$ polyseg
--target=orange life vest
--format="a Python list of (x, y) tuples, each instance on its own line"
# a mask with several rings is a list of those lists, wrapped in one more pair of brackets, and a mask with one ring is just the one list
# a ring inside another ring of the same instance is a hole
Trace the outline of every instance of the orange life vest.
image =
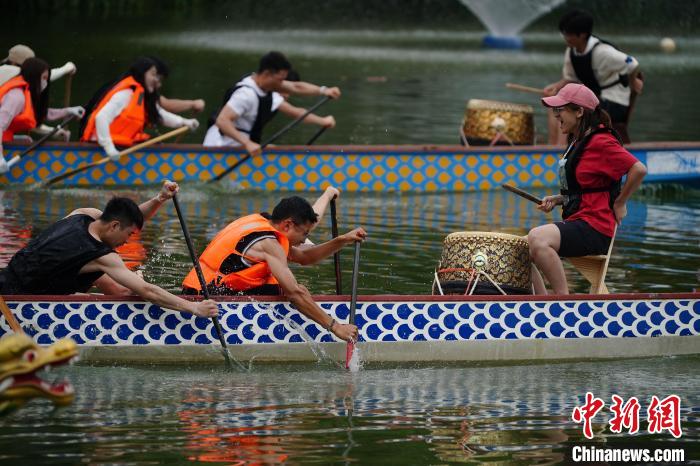
[(21, 88), (24, 94), (25, 100), (24, 110), (14, 118), (7, 129), (2, 134), (2, 142), (12, 142), (15, 133), (26, 132), (36, 127), (37, 123), (32, 103), (29, 85), (22, 76), (16, 76), (3, 84), (0, 88), (0, 102), (10, 90), (17, 88)]
[(130, 75), (123, 79), (110, 89), (91, 113), (80, 140), (85, 142), (96, 141), (96, 134), (95, 119), (100, 110), (107, 104), (114, 94), (127, 89), (131, 89), (133, 93), (129, 102), (122, 112), (110, 123), (110, 133), (113, 143), (120, 146), (131, 146), (150, 137), (144, 130), (146, 123), (145, 88)]
[[(272, 275), (268, 264), (244, 255), (235, 249), (237, 244), (248, 235), (258, 232), (268, 232), (273, 233), (287, 256), (289, 252), (289, 242), (286, 236), (274, 228), (268, 220), (259, 214), (253, 214), (241, 218), (231, 223), (216, 235), (200, 257), (200, 265), (207, 285), (225, 286), (235, 291), (242, 291), (261, 286), (278, 284), (278, 282)], [(235, 254), (254, 264), (250, 267), (233, 273), (225, 274), (220, 271), (221, 265), (231, 254)], [(189, 288), (201, 291), (201, 287), (194, 267), (183, 281), (183, 287)]]

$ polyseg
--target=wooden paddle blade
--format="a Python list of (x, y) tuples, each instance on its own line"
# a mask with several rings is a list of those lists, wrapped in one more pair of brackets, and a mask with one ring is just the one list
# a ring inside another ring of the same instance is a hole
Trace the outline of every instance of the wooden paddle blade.
[(349, 341), (348, 343), (347, 341), (346, 352), (346, 363), (345, 367), (346, 369), (350, 369), (350, 363), (352, 359), (354, 351), (354, 343), (353, 341)]
[(501, 187), (506, 190), (518, 195), (526, 199), (539, 205), (542, 203), (542, 199), (535, 196), (514, 186), (506, 184), (502, 184)]
[[(146, 141), (128, 148), (119, 153), (119, 157), (122, 157), (167, 139), (178, 135), (188, 131), (187, 126), (182, 126), (162, 135), (146, 140)], [(111, 160), (108, 156), (95, 162), (74, 169), (62, 174), (34, 185), (36, 187), (48, 186), (91, 168), (107, 163)]]
[(97, 166), (107, 163), (111, 158), (107, 157), (91, 163), (81, 166), (57, 176), (41, 182), (36, 185), (40, 186), (49, 186), (71, 177), (77, 174), (90, 169)]
[(16, 318), (12, 312), (6, 304), (1, 295), (0, 297), (0, 309), (8, 324), (12, 330), (16, 333), (24, 333), (24, 331), (21, 327)]

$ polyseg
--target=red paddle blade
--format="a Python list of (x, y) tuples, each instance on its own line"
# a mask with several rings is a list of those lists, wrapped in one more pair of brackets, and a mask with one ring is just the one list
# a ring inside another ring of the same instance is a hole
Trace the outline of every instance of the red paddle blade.
[(354, 343), (353, 341), (349, 341), (348, 343), (347, 341), (346, 352), (346, 363), (345, 367), (346, 369), (350, 369), (350, 363), (352, 359), (354, 351)]

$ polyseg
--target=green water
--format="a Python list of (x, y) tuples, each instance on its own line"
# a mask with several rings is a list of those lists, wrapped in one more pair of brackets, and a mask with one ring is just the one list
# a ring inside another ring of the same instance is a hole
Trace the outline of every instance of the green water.
[[(260, 366), (247, 373), (227, 373), (218, 368), (80, 367), (59, 371), (73, 381), (78, 394), (72, 406), (55, 411), (46, 402), (35, 402), (10, 417), (0, 420), (0, 461), (4, 464), (241, 464), (555, 464), (565, 462), (573, 446), (585, 443), (580, 426), (571, 421), (571, 412), (588, 390), (606, 402), (606, 408), (594, 418), (595, 439), (587, 445), (623, 448), (684, 448), (687, 460), (700, 460), (700, 439), (698, 358), (685, 357), (627, 361), (491, 367), (448, 367), (378, 368), (353, 374), (321, 366)], [(683, 436), (674, 442), (669, 433), (648, 435), (645, 411), (652, 396), (664, 397), (670, 394), (680, 395)], [(636, 395), (642, 406), (640, 434), (611, 434), (607, 425), (612, 393), (627, 399)]]
[[(0, 422), (0, 464), (454, 464), (553, 464), (566, 462), (572, 446), (584, 442), (580, 427), (571, 421), (571, 411), (588, 390), (610, 404), (610, 395), (637, 396), (645, 410), (651, 396), (680, 395), (684, 436), (673, 443), (669, 434), (648, 435), (642, 412), (642, 434), (612, 436), (597, 417), (595, 445), (642, 448), (672, 445), (686, 449), (686, 459), (700, 460), (698, 448), (700, 400), (697, 357), (640, 360), (492, 367), (481, 366), (371, 367), (350, 375), (330, 365), (253, 366), (251, 373), (227, 373), (213, 367), (75, 367), (58, 371), (74, 383), (77, 395), (72, 407), (54, 411), (47, 402), (35, 401)], [(255, 68), (259, 55), (273, 48), (285, 52), (307, 81), (340, 86), (344, 97), (323, 107), (321, 113), (335, 115), (339, 127), (324, 134), (318, 144), (455, 143), (467, 99), (476, 98), (533, 104), (539, 140), (543, 140), (544, 113), (533, 96), (504, 89), (505, 81), (540, 87), (558, 78), (564, 49), (552, 14), (526, 33), (524, 52), (483, 51), (479, 46), (482, 34), (473, 18), (464, 15), (466, 28), (458, 28), (462, 16), (445, 4), (411, 2), (376, 6), (372, 19), (355, 20), (362, 10), (329, 1), (307, 16), (278, 13), (280, 28), (264, 14), (280, 2), (165, 2), (103, 2), (59, 2), (17, 2), (14, 17), (0, 16), (1, 49), (22, 41), (56, 66), (72, 59), (80, 70), (73, 80), (72, 103), (84, 103), (102, 83), (122, 72), (136, 55), (156, 53), (171, 63), (172, 71), (163, 91), (168, 97), (205, 98), (208, 104), (202, 123), (227, 86)], [(525, 234), (529, 228), (552, 220), (528, 203), (505, 192), (426, 195), (343, 192), (339, 201), (340, 231), (362, 224), (371, 235), (361, 250), (360, 293), (428, 294), (444, 236), (453, 231), (472, 230)], [(641, 60), (647, 84), (636, 110), (630, 133), (636, 141), (698, 140), (696, 83), (700, 74), (700, 39), (691, 26), (686, 2), (673, 2), (668, 8), (655, 2), (609, 2), (601, 7), (599, 21), (633, 12), (621, 31), (608, 23), (601, 34)], [(648, 188), (629, 203), (629, 215), (619, 231), (606, 283), (613, 292), (643, 291), (684, 292), (700, 287), (700, 191), (685, 187)], [(96, 189), (59, 189), (46, 192), (0, 187), (0, 268), (30, 238), (76, 207), (101, 207), (113, 192)], [(277, 193), (242, 193), (185, 185), (180, 195), (196, 245), (200, 252), (219, 229), (238, 216), (271, 209), (281, 196)], [(143, 229), (142, 240), (147, 256), (142, 265), (146, 278), (176, 292), (191, 264), (173, 207), (168, 205)], [(333, 293), (335, 283), (331, 260), (310, 268), (294, 267), (295, 274), (315, 294)], [(660, 54), (658, 39), (682, 32), (675, 55)], [(307, 126), (288, 134), (281, 143), (304, 143), (315, 130)], [(316, 243), (330, 236), (328, 217), (311, 236)], [(576, 293), (588, 288), (577, 273), (567, 270)], [(352, 252), (347, 249), (342, 257), (348, 290)], [(145, 199), (153, 191), (121, 189), (115, 192)], [(53, 84), (52, 101), (63, 102), (63, 81)], [(389, 23), (386, 10), (407, 7)], [(296, 105), (311, 106), (316, 99), (294, 99)], [(201, 128), (187, 142), (200, 142), (205, 131)], [(286, 123), (278, 116), (266, 134)], [(320, 28), (317, 17), (326, 18), (333, 28)], [(639, 5), (653, 5), (652, 13), (639, 12)], [(300, 193), (312, 199), (319, 193)]]

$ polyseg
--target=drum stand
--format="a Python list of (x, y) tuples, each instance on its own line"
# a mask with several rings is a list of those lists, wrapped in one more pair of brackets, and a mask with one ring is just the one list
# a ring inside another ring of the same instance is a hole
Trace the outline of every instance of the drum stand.
[(434, 271), (434, 278), (433, 287), (437, 286), (438, 291), (444, 296), (444, 293), (440, 284), (438, 273), (455, 272), (461, 271), (470, 273), (470, 275), (464, 295), (472, 296), (480, 277), (484, 277), (503, 295), (508, 295), (485, 271), (471, 268), (447, 268)]
[(511, 139), (505, 134), (500, 131), (497, 131), (496, 134), (489, 144), (490, 147), (494, 146), (499, 140), (503, 140), (512, 146), (515, 145)]

